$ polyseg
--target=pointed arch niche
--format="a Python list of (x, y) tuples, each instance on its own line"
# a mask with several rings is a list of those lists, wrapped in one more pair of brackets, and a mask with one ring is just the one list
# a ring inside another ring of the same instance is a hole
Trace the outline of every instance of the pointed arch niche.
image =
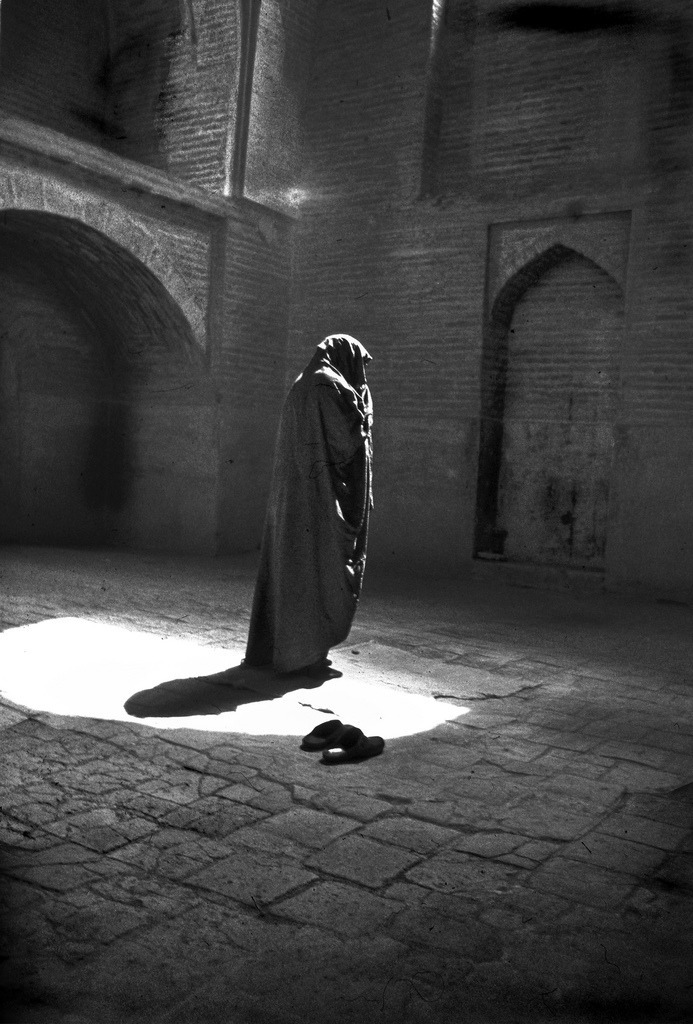
[[(488, 301), (481, 367), (481, 420), (474, 556), (524, 563), (603, 571), (607, 542), (614, 425), (618, 398), (624, 299), (622, 283), (612, 269), (619, 264), (613, 246), (607, 268), (577, 248), (556, 240), (544, 245), (516, 235), (512, 244), (497, 244), (489, 262)], [(529, 258), (519, 262), (523, 251)]]

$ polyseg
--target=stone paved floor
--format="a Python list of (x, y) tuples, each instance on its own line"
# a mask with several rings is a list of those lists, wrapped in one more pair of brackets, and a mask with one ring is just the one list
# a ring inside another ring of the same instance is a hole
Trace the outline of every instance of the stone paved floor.
[[(692, 609), (682, 604), (531, 590), (481, 583), (439, 584), (369, 577), (351, 639), (332, 655), (339, 675), (319, 686), (299, 678), (286, 694), (262, 678), (255, 687), (227, 670), (241, 659), (253, 579), (253, 559), (200, 559), (5, 547), (0, 552), (1, 832), (5, 1022), (201, 1024), (260, 1022), (484, 1022), (693, 1020), (693, 822)], [(334, 714), (387, 736), (383, 757), (330, 769), (297, 748), (301, 734)], [(138, 691), (138, 710), (158, 718), (131, 718), (121, 705)]]

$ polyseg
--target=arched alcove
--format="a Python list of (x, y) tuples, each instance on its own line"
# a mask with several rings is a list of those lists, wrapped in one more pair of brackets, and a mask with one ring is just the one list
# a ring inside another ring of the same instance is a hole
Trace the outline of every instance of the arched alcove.
[[(150, 515), (163, 525), (177, 515), (175, 487), (151, 487), (150, 474), (161, 474), (159, 441), (164, 432), (176, 437), (176, 420), (193, 399), (200, 402), (207, 389), (203, 361), (187, 320), (159, 280), (129, 253), (104, 236), (73, 219), (27, 211), (4, 211), (0, 217), (0, 364), (3, 374), (0, 396), (0, 540), (60, 544), (147, 544), (147, 523), (140, 528), (132, 512), (145, 488), (149, 493)], [(203, 440), (182, 434), (180, 463), (207, 458)], [(176, 475), (175, 464), (167, 475)]]
[(14, 169), (0, 174), (0, 217), (21, 214), (38, 214), (67, 221), (74, 221), (92, 230), (82, 237), (105, 237), (112, 242), (116, 250), (122, 250), (131, 257), (133, 267), (142, 265), (155, 277), (185, 315), (200, 349), (204, 351), (207, 346), (207, 327), (203, 303), (198, 300), (184, 275), (174, 262), (174, 254), (168, 249), (169, 237), (163, 239), (121, 206), (100, 197), (81, 194), (70, 188), (66, 188), (63, 182), (34, 169), (23, 168), (19, 172)]
[(604, 565), (615, 410), (617, 397), (623, 306), (623, 293), (611, 276), (581, 254), (562, 245), (554, 245), (529, 262), (500, 291), (489, 313), (483, 346), (480, 443), (475, 552), (479, 557), (503, 557), (515, 561), (598, 569)]

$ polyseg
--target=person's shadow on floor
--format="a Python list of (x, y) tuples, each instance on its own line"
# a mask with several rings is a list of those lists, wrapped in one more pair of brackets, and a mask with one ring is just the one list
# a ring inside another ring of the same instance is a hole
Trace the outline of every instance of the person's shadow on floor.
[(251, 668), (242, 664), (211, 675), (169, 680), (149, 689), (142, 690), (130, 697), (124, 705), (125, 712), (136, 718), (184, 717), (198, 715), (211, 715), (235, 710), (242, 704), (273, 699), (295, 690), (318, 687), (328, 679), (341, 677), (342, 673), (326, 665), (308, 670), (279, 675), (270, 667)]

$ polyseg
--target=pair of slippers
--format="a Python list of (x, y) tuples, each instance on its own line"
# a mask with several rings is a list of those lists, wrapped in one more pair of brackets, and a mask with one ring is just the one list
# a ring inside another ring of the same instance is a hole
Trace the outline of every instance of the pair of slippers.
[(366, 737), (360, 728), (350, 725), (344, 725), (338, 720), (332, 720), (319, 725), (303, 738), (300, 749), (312, 752), (323, 751), (322, 762), (326, 764), (338, 764), (366, 759), (382, 753), (386, 742), (380, 737)]

